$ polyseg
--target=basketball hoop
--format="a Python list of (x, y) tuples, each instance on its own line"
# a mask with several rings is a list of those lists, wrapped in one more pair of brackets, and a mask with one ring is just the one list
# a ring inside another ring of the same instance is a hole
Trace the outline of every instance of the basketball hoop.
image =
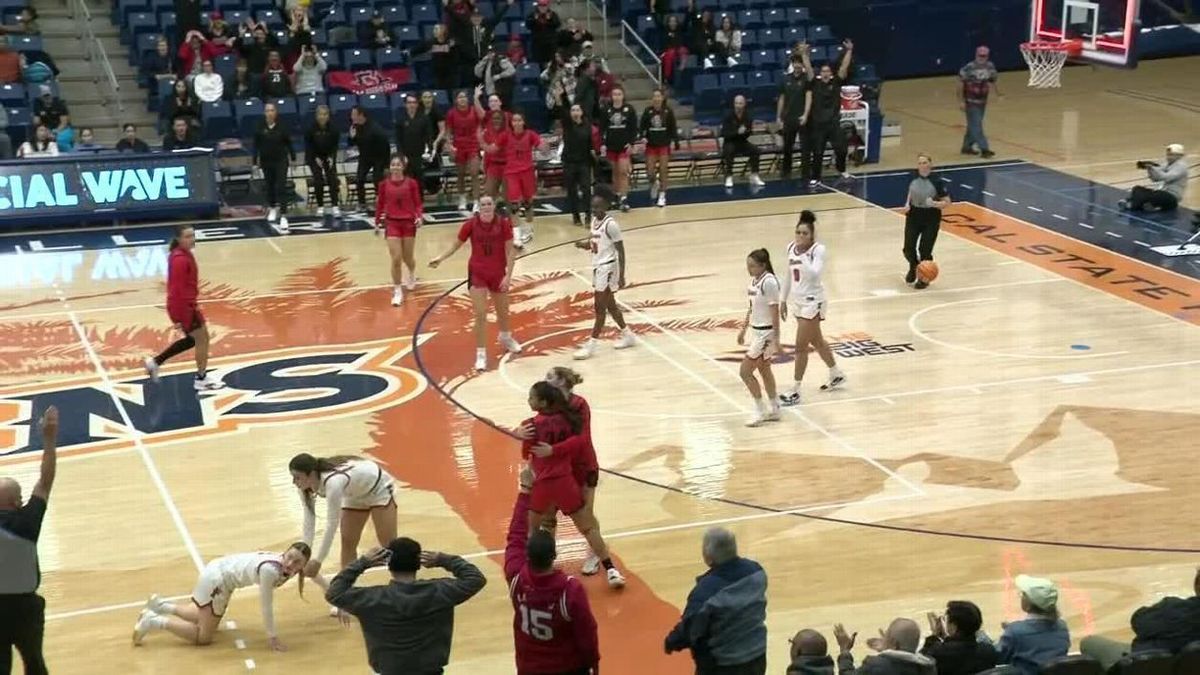
[(1023, 56), (1030, 69), (1028, 87), (1039, 88), (1056, 88), (1061, 86), (1061, 72), (1068, 57), (1078, 57), (1082, 51), (1082, 40), (1069, 40), (1060, 42), (1035, 41), (1023, 43), (1020, 48)]

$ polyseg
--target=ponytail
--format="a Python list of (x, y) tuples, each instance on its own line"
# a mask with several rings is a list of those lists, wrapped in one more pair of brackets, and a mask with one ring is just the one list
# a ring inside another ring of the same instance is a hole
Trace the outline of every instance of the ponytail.
[(752, 251), (748, 257), (764, 267), (767, 272), (774, 274), (774, 272), (769, 253), (765, 248), (761, 248)]
[[(330, 472), (347, 463), (362, 458), (351, 455), (339, 455), (327, 457), (316, 457), (307, 453), (301, 453), (291, 459), (288, 466), (289, 471), (306, 474)], [(310, 489), (303, 490), (304, 505), (309, 511), (315, 513), (314, 502), (314, 491)]]
[[(311, 560), (311, 548), (306, 542), (294, 542), (287, 550), (295, 549), (303, 556), (306, 564)], [(304, 598), (304, 573), (302, 569), (297, 578), (299, 594), (302, 599)]]
[(570, 407), (567, 397), (559, 388), (546, 381), (539, 381), (532, 386), (533, 392), (538, 399), (544, 402), (545, 406), (540, 412), (547, 414), (555, 414), (562, 415), (567, 421), (574, 434), (581, 433), (583, 426), (582, 414)]
[(175, 234), (169, 242), (169, 251), (175, 251), (181, 244), (181, 238), (186, 231), (193, 229), (193, 225), (184, 225), (177, 226)]
[(570, 391), (575, 386), (583, 382), (583, 377), (571, 368), (561, 366), (551, 367), (551, 372), (556, 381), (561, 382), (564, 386), (566, 390)]

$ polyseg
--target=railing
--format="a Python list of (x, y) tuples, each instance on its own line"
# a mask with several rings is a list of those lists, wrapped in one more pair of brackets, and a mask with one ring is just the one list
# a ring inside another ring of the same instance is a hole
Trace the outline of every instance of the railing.
[[(628, 22), (621, 20), (621, 43), (634, 59), (654, 82), (656, 87), (660, 87), (662, 83), (662, 63), (661, 59)], [(649, 66), (646, 61), (635, 49), (635, 45), (639, 46), (649, 58), (654, 70)], [(633, 44), (629, 41), (628, 36), (632, 36)]]
[(92, 78), (103, 105), (107, 106), (111, 101), (116, 103), (118, 113), (124, 113), (124, 107), (119, 94), (120, 85), (106, 51), (96, 36), (92, 26), (92, 15), (85, 0), (69, 0), (71, 14), (76, 21), (78, 38), (83, 44), (82, 54), (84, 59), (89, 62), (92, 72)]
[(607, 14), (607, 7), (606, 0), (584, 0), (586, 19), (585, 19), (588, 32), (596, 35), (593, 25), (593, 16), (598, 16), (600, 24), (600, 35), (602, 50), (595, 50), (605, 57), (606, 55), (609, 25)]

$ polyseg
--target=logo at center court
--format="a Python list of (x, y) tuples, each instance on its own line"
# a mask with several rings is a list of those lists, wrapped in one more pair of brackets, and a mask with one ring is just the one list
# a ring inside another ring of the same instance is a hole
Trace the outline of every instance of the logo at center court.
[[(865, 332), (851, 332), (825, 336), (835, 357), (845, 359), (863, 357), (887, 356), (915, 351), (915, 344), (907, 342), (886, 343)], [(784, 344), (772, 359), (772, 363), (781, 364), (795, 362), (795, 350), (793, 345)], [(729, 351), (716, 359), (728, 362), (740, 362), (745, 354), (743, 348)], [(815, 353), (810, 346), (809, 353)]]

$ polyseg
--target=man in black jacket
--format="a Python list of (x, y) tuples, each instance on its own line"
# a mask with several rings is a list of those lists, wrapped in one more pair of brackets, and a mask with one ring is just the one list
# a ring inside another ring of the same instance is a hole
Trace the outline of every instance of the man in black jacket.
[(286, 215), (279, 214), (281, 210), (285, 213), (289, 200), (285, 194), (288, 172), (291, 162), (295, 160), (295, 153), (291, 145), (290, 132), (278, 119), (278, 112), (275, 103), (267, 103), (264, 107), (264, 119), (254, 137), (253, 160), (260, 171), (264, 182), (268, 212), (267, 221), (282, 234), (287, 234), (289, 227)]
[(810, 184), (814, 186), (821, 181), (826, 144), (832, 145), (836, 170), (844, 180), (852, 177), (846, 170), (847, 138), (841, 126), (841, 88), (849, 74), (849, 67), (852, 61), (853, 43), (848, 39), (843, 41), (844, 52), (836, 74), (829, 64), (822, 64), (816, 77), (809, 82), (812, 92), (812, 104), (808, 127), (811, 171)]
[(504, 4), (497, 6), (494, 15), (486, 20), (477, 8), (470, 14), (470, 27), (457, 38), (457, 47), (460, 57), (460, 85), (470, 88), (479, 81), (474, 72), (476, 66), (493, 46), (493, 35), (495, 27), (505, 16), (509, 8), (514, 3), (510, 0)]
[(760, 187), (765, 184), (758, 174), (759, 168), (760, 152), (756, 146), (749, 141), (753, 126), (753, 120), (749, 113), (745, 96), (739, 94), (734, 98), (732, 111), (723, 119), (720, 131), (722, 142), (722, 166), (726, 175), (725, 188), (733, 188), (733, 160), (738, 155), (747, 155), (751, 184), (755, 187)]
[(1132, 644), (1121, 642), (1100, 636), (1090, 636), (1083, 639), (1080, 645), (1080, 652), (1099, 660), (1106, 671), (1127, 654), (1159, 649), (1178, 654), (1190, 642), (1200, 641), (1200, 568), (1193, 581), (1194, 596), (1188, 598), (1168, 597), (1153, 605), (1141, 607), (1132, 614), (1131, 621), (1134, 637)]
[(979, 640), (978, 635), (982, 627), (982, 615), (978, 606), (968, 601), (949, 601), (947, 605), (945, 615), (940, 617), (930, 612), (929, 619), (931, 632), (920, 653), (935, 660), (938, 675), (973, 675), (996, 666), (998, 658), (997, 650), (991, 642)]
[(880, 653), (865, 658), (859, 668), (855, 668), (852, 650), (857, 634), (848, 634), (841, 624), (835, 624), (834, 633), (840, 648), (838, 663), (839, 675), (938, 675), (937, 666), (932, 659), (916, 652), (920, 642), (920, 627), (912, 620), (905, 618), (895, 618), (885, 632), (881, 632), (882, 637), (868, 640), (869, 645)]
[(590, 208), (593, 167), (598, 149), (598, 132), (590, 120), (583, 115), (582, 107), (577, 102), (570, 107), (568, 116), (563, 122), (563, 132), (562, 143), (560, 147), (564, 186), (566, 192), (568, 208), (571, 212), (574, 226), (584, 225), (581, 214), (586, 214)]
[[(349, 132), (349, 142), (358, 148), (359, 154), (356, 169), (356, 192), (359, 211), (367, 209), (367, 204), (365, 187), (368, 173), (371, 177), (371, 185), (375, 186), (386, 177), (391, 151), (389, 140), (383, 130), (370, 119), (362, 107), (356, 106), (351, 110), (351, 126)], [(373, 215), (375, 209), (369, 209)]]
[(833, 660), (828, 654), (828, 648), (826, 640), (819, 632), (811, 629), (802, 629), (790, 640), (791, 648), (791, 662), (787, 670), (787, 675), (835, 675), (835, 665)]
[(436, 132), (428, 115), (421, 110), (416, 95), (408, 94), (405, 98), (405, 109), (397, 116), (395, 132), (397, 151), (406, 157), (405, 173), (420, 183), (424, 181), (425, 157), (431, 154), (431, 148)]
[(798, 139), (800, 143), (801, 173), (803, 180), (811, 179), (810, 166), (806, 140), (808, 118), (810, 114), (812, 102), (812, 93), (803, 65), (803, 59), (798, 55), (792, 55), (792, 73), (783, 79), (777, 104), (777, 120), (780, 125), (783, 145), (781, 178), (790, 178), (793, 166), (793, 153)]
[(541, 66), (548, 65), (552, 60), (556, 48), (559, 29), (562, 25), (559, 17), (550, 6), (550, 0), (538, 0), (533, 13), (526, 20), (526, 25), (530, 33), (533, 60)]
[[(354, 615), (361, 625), (368, 654), (369, 665), (380, 675), (440, 675), (448, 662), (453, 638), (454, 608), (477, 594), (486, 584), (486, 578), (477, 567), (458, 556), (420, 550), (420, 544), (410, 538), (397, 538), (386, 548), (374, 549), (345, 568), (330, 583), (326, 598), (329, 603)], [(357, 578), (369, 568), (386, 564), (392, 576), (389, 585), (361, 588), (352, 587)], [(438, 567), (449, 571), (454, 577), (419, 581), (416, 577), (419, 567)]]
[(177, 117), (172, 124), (172, 130), (163, 137), (162, 148), (164, 152), (171, 152), (177, 150), (183, 150), (193, 148), (198, 146), (199, 140), (185, 117)]

